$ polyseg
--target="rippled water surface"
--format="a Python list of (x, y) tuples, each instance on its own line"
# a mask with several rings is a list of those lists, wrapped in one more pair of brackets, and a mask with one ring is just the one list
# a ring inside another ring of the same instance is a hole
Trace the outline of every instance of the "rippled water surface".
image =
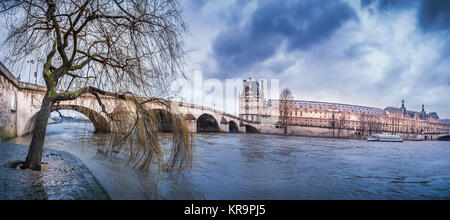
[[(50, 125), (47, 130), (46, 147), (67, 151), (76, 155), (84, 162), (105, 189), (112, 199), (450, 199), (450, 142), (421, 142), (381, 143), (352, 140), (341, 140), (249, 134), (197, 134), (192, 169), (174, 174), (153, 171), (149, 173), (132, 169), (126, 165), (126, 160), (118, 158), (106, 158), (96, 150), (101, 143), (99, 136), (95, 133), (91, 123), (63, 123)], [(13, 143), (29, 144), (31, 136), (14, 139)]]

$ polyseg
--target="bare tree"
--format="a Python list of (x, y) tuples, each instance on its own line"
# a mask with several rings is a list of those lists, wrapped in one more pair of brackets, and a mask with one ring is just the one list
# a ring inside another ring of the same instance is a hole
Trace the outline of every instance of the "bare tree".
[(337, 122), (337, 126), (338, 132), (337, 136), (339, 139), (341, 132), (341, 131), (344, 127), (345, 128), (347, 121), (346, 117), (348, 116), (344, 113), (346, 112), (342, 112), (338, 121)]
[(398, 116), (394, 115), (391, 119), (392, 129), (392, 133), (393, 135), (397, 133), (399, 129), (400, 122), (400, 118)]
[(364, 137), (367, 129), (368, 120), (368, 116), (365, 112), (361, 112), (363, 113), (360, 113), (359, 119), (360, 125), (361, 136)]
[(335, 131), (337, 122), (336, 121), (336, 115), (333, 111), (331, 118), (331, 124), (333, 139), (335, 136)]
[(382, 118), (381, 120), (380, 116), (375, 116), (375, 123), (374, 132), (376, 133), (380, 133), (378, 132), (382, 131), (383, 124), (382, 123)]
[(284, 130), (283, 134), (286, 135), (287, 135), (287, 128), (290, 122), (289, 119), (289, 115), (292, 109), (292, 101), (294, 98), (290, 89), (286, 88), (284, 89), (283, 89), (280, 95), (280, 104), (279, 108), (280, 112), (280, 118), (281, 126), (282, 124)]
[(374, 133), (378, 133), (381, 129), (382, 131), (383, 124), (382, 124), (380, 116), (377, 115), (373, 113), (371, 113), (367, 115), (367, 126), (369, 133), (369, 135), (372, 135)]
[[(150, 112), (149, 104), (157, 102), (167, 107), (174, 124), (173, 141), (170, 156), (164, 163), (168, 168), (180, 168), (191, 159), (191, 140), (181, 117), (171, 111), (170, 102), (157, 98), (167, 94), (166, 88), (169, 82), (182, 73), (182, 62), (184, 53), (181, 47), (180, 36), (188, 30), (182, 18), (179, 4), (174, 0), (90, 0), (70, 1), (48, 0), (2, 0), (0, 4), (0, 14), (7, 20), (9, 31), (5, 44), (9, 53), (9, 62), (18, 65), (27, 57), (32, 56), (42, 58), (43, 68), (42, 74), (47, 90), (38, 113), (32, 140), (26, 160), (22, 167), (35, 170), (40, 170), (47, 123), (50, 112), (61, 102), (74, 100), (87, 95), (95, 96), (112, 128), (112, 141), (109, 149), (122, 150), (130, 154), (130, 161), (144, 168), (148, 167), (153, 161), (158, 163), (165, 158), (158, 140), (158, 118)], [(127, 103), (128, 108), (109, 113), (102, 101), (103, 97), (120, 99)]]
[(374, 113), (364, 113), (364, 116), (362, 116), (364, 119), (365, 127), (368, 132), (368, 134), (369, 136), (373, 134), (374, 133), (378, 133), (382, 128), (381, 118)]

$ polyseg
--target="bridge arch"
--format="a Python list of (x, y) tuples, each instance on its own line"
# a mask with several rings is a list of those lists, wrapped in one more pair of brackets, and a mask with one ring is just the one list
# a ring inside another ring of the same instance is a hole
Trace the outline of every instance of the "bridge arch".
[(203, 113), (197, 120), (197, 132), (219, 132), (219, 125), (217, 121), (214, 116), (210, 115), (211, 114)]
[(158, 127), (158, 131), (161, 132), (173, 132), (173, 121), (172, 114), (168, 111), (165, 109), (155, 108), (157, 109), (153, 109), (149, 110), (153, 117), (155, 117), (156, 121), (159, 123)]
[(96, 134), (97, 133), (107, 133), (111, 132), (110, 124), (109, 124), (107, 119), (104, 116), (97, 112), (89, 108), (83, 106), (75, 105), (57, 105), (52, 108), (52, 111), (65, 110), (71, 110), (76, 111), (82, 114), (88, 118), (92, 123), (94, 126)]
[(442, 136), (437, 139), (440, 141), (450, 141), (450, 135), (445, 135), (447, 136)]
[(238, 133), (239, 131), (239, 129), (237, 123), (232, 120), (230, 120), (229, 123), (229, 133)]
[(258, 129), (250, 125), (245, 125), (246, 127), (246, 133), (260, 133)]

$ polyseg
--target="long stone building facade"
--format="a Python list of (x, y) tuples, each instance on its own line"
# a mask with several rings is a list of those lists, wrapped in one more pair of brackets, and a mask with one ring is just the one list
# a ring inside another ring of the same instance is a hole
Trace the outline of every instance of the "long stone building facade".
[[(281, 134), (283, 131), (283, 126), (288, 126), (288, 135), (295, 135), (325, 137), (352, 138), (363, 138), (375, 134), (397, 134), (408, 140), (419, 139), (431, 140), (441, 134), (448, 134), (450, 131), (450, 124), (439, 122), (439, 116), (436, 112), (426, 113), (424, 104), (421, 112), (407, 110), (403, 100), (401, 108), (389, 107), (385, 109), (347, 104), (322, 102), (301, 100), (288, 100), (286, 103), (279, 100), (270, 99), (266, 100), (260, 83), (252, 79), (248, 79), (243, 81), (244, 87), (240, 99), (240, 117), (244, 119), (261, 123), (261, 133), (270, 133)], [(288, 117), (288, 125), (282, 124), (280, 119), (284, 116)], [(287, 112), (280, 111), (281, 105), (288, 104)]]

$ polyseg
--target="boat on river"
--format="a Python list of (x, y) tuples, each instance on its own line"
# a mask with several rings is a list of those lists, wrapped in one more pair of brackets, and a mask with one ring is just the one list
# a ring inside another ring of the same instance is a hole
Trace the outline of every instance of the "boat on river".
[(372, 141), (389, 142), (403, 142), (402, 138), (400, 136), (396, 135), (389, 135), (375, 134), (368, 137), (367, 141)]

